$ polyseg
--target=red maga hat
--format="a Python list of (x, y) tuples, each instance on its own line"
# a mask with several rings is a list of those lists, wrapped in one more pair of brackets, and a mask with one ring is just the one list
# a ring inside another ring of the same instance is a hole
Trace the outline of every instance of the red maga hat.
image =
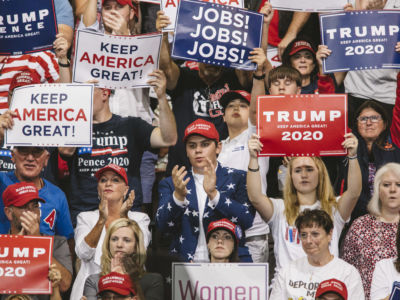
[(289, 53), (290, 56), (293, 55), (298, 52), (302, 50), (308, 50), (314, 54), (315, 56), (315, 52), (310, 43), (306, 41), (302, 40), (298, 41), (296, 41), (293, 45)]
[(26, 69), (14, 75), (12, 79), (9, 87), (9, 91), (13, 90), (17, 87), (33, 84), (37, 84), (41, 83), (39, 75), (34, 71), (29, 69)]
[(36, 187), (33, 183), (23, 182), (19, 182), (8, 186), (4, 191), (2, 195), (4, 207), (14, 206), (19, 207), (25, 206), (24, 205), (33, 200), (37, 200), (45, 203), (45, 200), (39, 197), (38, 189)]
[(95, 173), (95, 178), (96, 176), (97, 180), (100, 180), (101, 175), (106, 171), (111, 170), (109, 171), (113, 171), (122, 177), (127, 185), (128, 185), (128, 180), (126, 172), (124, 168), (114, 164), (110, 164), (100, 169)]
[(221, 229), (225, 230), (231, 233), (235, 238), (237, 243), (239, 243), (239, 241), (242, 237), (242, 233), (241, 228), (228, 220), (229, 219), (224, 218), (210, 223), (208, 226), (206, 237), (207, 242), (212, 232), (216, 230)]
[(239, 99), (244, 100), (249, 104), (251, 100), (251, 94), (246, 91), (242, 90), (234, 90), (224, 93), (222, 96), (219, 100), (219, 102), (224, 109), (227, 107), (228, 103), (232, 101), (233, 100)]
[(98, 295), (103, 292), (106, 291), (111, 291), (124, 296), (132, 295), (136, 295), (136, 292), (132, 286), (132, 284), (128, 275), (115, 272), (112, 272), (108, 274), (103, 276), (99, 279), (98, 286)]
[(213, 123), (207, 121), (202, 119), (197, 119), (186, 127), (184, 135), (183, 142), (185, 143), (188, 137), (192, 135), (200, 135), (210, 139), (215, 140), (219, 143), (219, 135)]
[(322, 281), (319, 285), (315, 296), (316, 298), (328, 292), (333, 292), (343, 297), (344, 300), (347, 300), (347, 294), (348, 296), (346, 285), (342, 282), (336, 279), (327, 279), (329, 280)]
[[(116, 0), (119, 4), (125, 6), (123, 5), (128, 5), (132, 7), (133, 9), (133, 5), (132, 0)], [(103, 3), (107, 0), (102, 0), (102, 4), (105, 4)]]

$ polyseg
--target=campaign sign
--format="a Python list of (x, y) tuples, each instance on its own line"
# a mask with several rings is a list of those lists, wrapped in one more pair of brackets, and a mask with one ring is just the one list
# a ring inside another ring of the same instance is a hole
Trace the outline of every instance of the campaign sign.
[(262, 30), (263, 15), (250, 11), (229, 6), (210, 3), (192, 0), (181, 0), (179, 6), (171, 57), (175, 58), (194, 61), (225, 67), (248, 70), (255, 70), (257, 65), (248, 60), (249, 52), (256, 48), (260, 47)]
[(53, 248), (53, 236), (36, 236), (14, 235), (0, 235), (0, 294), (51, 294), (52, 290), (51, 283), (48, 278), (49, 268), (51, 263)]
[(2, 0), (0, 3), (0, 55), (17, 55), (47, 50), (51, 49), (57, 33), (57, 26), (53, 0), (16, 1), (8, 0)]
[(395, 51), (395, 46), (399, 39), (400, 10), (384, 10), (380, 11), (372, 10), (366, 10), (364, 11), (355, 11), (332, 14), (328, 14), (320, 15), (320, 24), (321, 28), (322, 44), (327, 45), (332, 52), (330, 56), (323, 60), (323, 69), (325, 73), (340, 71), (359, 70), (380, 69), (385, 68), (396, 69), (400, 68), (400, 54)]
[[(160, 0), (161, 2), (161, 10), (163, 10), (166, 15), (170, 18), (171, 24), (164, 28), (162, 32), (168, 32), (173, 31), (175, 30), (175, 26), (177, 13), (179, 2), (179, 0)], [(234, 7), (243, 8), (244, 8), (244, 5), (243, 0), (199, 0), (201, 1), (219, 4), (224, 5), (229, 5)]]
[(341, 145), (344, 140), (344, 136), (347, 131), (347, 95), (339, 94), (306, 94), (298, 95), (259, 96), (258, 101), (257, 132), (264, 146), (259, 156), (325, 156), (344, 155), (347, 153)]
[(41, 84), (39, 85), (30, 85), (19, 87), (14, 90), (11, 102), (10, 109), (16, 111), (16, 116), (13, 117), (14, 125), (12, 129), (5, 131), (5, 146), (55, 146), (78, 147), (91, 147), (92, 143), (92, 114), (93, 84)]
[(271, 47), (269, 46), (267, 50), (267, 58), (271, 64), (273, 68), (275, 68), (281, 65), (282, 63), (279, 57), (278, 50), (278, 48), (276, 47)]
[(134, 88), (149, 87), (148, 80), (148, 74), (158, 68), (162, 34), (158, 33), (132, 36), (125, 36), (107, 35), (95, 32), (78, 30), (76, 34), (75, 47), (76, 51), (73, 69), (72, 82), (86, 82), (90, 79), (97, 79), (100, 87), (112, 89), (121, 88)]
[(172, 299), (177, 300), (218, 299), (249, 299), (268, 300), (268, 263), (253, 263), (249, 264), (243, 263), (204, 263), (200, 264), (196, 263), (173, 263), (172, 277)]
[(347, 4), (348, 0), (334, 0), (336, 1), (328, 0), (321, 0), (317, 1), (313, 0), (303, 0), (299, 1), (287, 0), (269, 0), (273, 8), (278, 10), (297, 11), (321, 12), (334, 11), (342, 11), (344, 6)]

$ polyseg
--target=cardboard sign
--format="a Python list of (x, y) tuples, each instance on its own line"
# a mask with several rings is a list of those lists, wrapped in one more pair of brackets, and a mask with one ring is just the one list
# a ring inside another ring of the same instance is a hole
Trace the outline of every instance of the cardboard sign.
[(191, 0), (181, 0), (179, 6), (171, 57), (178, 59), (189, 60), (225, 67), (248, 70), (255, 70), (257, 66), (248, 59), (249, 53), (254, 48), (260, 47), (262, 30), (263, 16), (257, 13), (233, 7)]
[(342, 11), (344, 6), (349, 1), (345, 0), (334, 0), (336, 1), (328, 0), (321, 0), (317, 1), (313, 0), (303, 0), (299, 1), (287, 0), (269, 0), (273, 8), (278, 10), (297, 11), (321, 12), (334, 11)]
[[(179, 4), (180, 0), (160, 0), (161, 2), (161, 10), (163, 10), (166, 15), (170, 18), (171, 24), (164, 28), (162, 32), (168, 32), (173, 31), (175, 30), (176, 18)], [(199, 0), (201, 1), (219, 4), (222, 5), (227, 5), (240, 8), (244, 8), (244, 5), (243, 0)]]
[(275, 68), (281, 65), (282, 63), (279, 57), (278, 50), (278, 49), (279, 48), (275, 47), (268, 46), (267, 53), (267, 58), (271, 64), (273, 68)]
[(134, 88), (149, 87), (148, 80), (148, 74), (158, 68), (162, 34), (158, 33), (133, 36), (123, 36), (107, 35), (95, 32), (78, 30), (76, 36), (75, 48), (76, 48), (75, 58), (73, 66), (73, 82), (86, 82), (90, 79), (97, 79), (100, 87), (112, 89), (119, 88)]
[(340, 145), (344, 140), (344, 136), (347, 131), (347, 95), (337, 94), (309, 94), (305, 95), (296, 95), (258, 96), (257, 123), (257, 132), (264, 146), (259, 156), (322, 156), (345, 155), (347, 151)]
[(2, 0), (0, 3), (0, 55), (17, 55), (47, 50), (51, 49), (57, 33), (57, 25), (53, 0), (18, 1)]
[(14, 125), (12, 129), (5, 131), (5, 146), (54, 146), (77, 147), (90, 147), (92, 144), (92, 110), (93, 88), (93, 84), (41, 84), (39, 85), (29, 85), (16, 88), (13, 93), (10, 109), (15, 111), (17, 115), (14, 119)]
[(51, 263), (53, 248), (53, 236), (34, 236), (12, 235), (0, 235), (0, 294), (51, 294), (52, 290), (51, 283), (48, 278), (49, 268)]
[(325, 73), (340, 71), (359, 70), (378, 69), (385, 68), (396, 69), (400, 68), (400, 54), (395, 51), (395, 46), (399, 38), (400, 11), (390, 10), (375, 11), (373, 10), (365, 10), (339, 13), (335, 14), (320, 15), (320, 24), (321, 28), (322, 44), (327, 45), (332, 52), (328, 58), (323, 60), (323, 69)]
[(253, 263), (249, 264), (241, 263), (216, 263), (210, 264), (206, 263), (202, 264), (192, 263), (173, 263), (173, 267), (172, 274), (173, 278), (172, 289), (172, 299), (177, 300), (216, 299), (268, 299), (268, 263)]

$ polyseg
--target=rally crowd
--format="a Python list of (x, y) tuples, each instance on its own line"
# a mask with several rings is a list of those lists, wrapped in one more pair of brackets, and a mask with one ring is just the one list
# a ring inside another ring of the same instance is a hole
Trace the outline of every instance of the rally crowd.
[[(171, 35), (163, 32), (159, 67), (150, 74), (148, 82), (154, 91), (151, 97), (150, 88), (112, 89), (95, 87), (93, 98), (93, 147), (3, 147), (0, 152), (0, 234), (33, 235), (54, 235), (53, 257), (48, 276), (53, 288), (52, 295), (0, 295), (0, 299), (137, 299), (158, 300), (171, 299), (171, 262), (253, 262), (270, 264), (270, 299), (350, 299), (389, 299), (394, 282), (400, 281), (400, 230), (400, 76), (395, 69), (378, 69), (324, 74), (322, 61), (333, 52), (320, 42), (318, 15), (314, 13), (276, 11), (266, 0), (245, 0), (245, 7), (264, 14), (261, 47), (250, 52), (249, 58), (258, 68), (253, 72), (200, 63), (172, 60), (170, 48)], [(74, 30), (84, 29), (111, 35), (130, 35), (160, 31), (170, 24), (170, 18), (155, 4), (129, 0), (54, 0), (59, 33), (53, 44), (54, 50), (14, 56), (0, 56), (0, 141), (4, 140), (5, 130), (13, 128), (16, 112), (8, 109), (15, 88), (30, 84), (71, 82)], [(265, 95), (334, 94), (346, 93), (348, 97), (348, 122), (351, 132), (343, 136), (342, 146), (348, 155), (328, 157), (258, 157), (263, 146), (256, 132), (257, 116), (257, 96)], [(392, 9), (400, 6), (400, 0), (356, 0), (344, 6), (344, 10)], [(275, 48), (283, 65), (273, 68), (266, 56), (266, 49)], [(400, 42), (393, 46), (393, 52), (400, 52)], [(87, 78), (88, 82), (98, 84), (97, 80)]]

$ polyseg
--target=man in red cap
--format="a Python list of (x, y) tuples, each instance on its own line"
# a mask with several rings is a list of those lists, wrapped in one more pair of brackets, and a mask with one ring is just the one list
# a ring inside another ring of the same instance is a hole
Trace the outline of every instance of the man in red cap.
[[(9, 234), (20, 235), (41, 235), (40, 228), (40, 206), (39, 202), (44, 205), (45, 200), (39, 196), (39, 192), (33, 183), (23, 182), (19, 182), (10, 185), (5, 189), (2, 195), (2, 201), (4, 205), (4, 212), (10, 224)], [(72, 281), (72, 265), (71, 256), (66, 238), (61, 236), (54, 236), (53, 253), (52, 263), (56, 265), (51, 267), (51, 271), (60, 275), (61, 278), (59, 284), (60, 291), (64, 292), (68, 290)], [(39, 298), (42, 299), (50, 299), (48, 298)]]
[(137, 300), (136, 292), (132, 285), (131, 281), (128, 275), (115, 272), (112, 272), (108, 274), (101, 277), (98, 284), (98, 299), (102, 299), (106, 300), (110, 299)]
[[(170, 233), (173, 240), (170, 247), (171, 254), (177, 254), (185, 261), (205, 262), (209, 261), (206, 239), (207, 226), (213, 221), (225, 218), (236, 224), (240, 225), (242, 229), (247, 229), (253, 224), (254, 210), (248, 199), (244, 171), (222, 167), (217, 161), (217, 157), (221, 149), (218, 132), (213, 124), (202, 119), (198, 119), (186, 127), (183, 141), (186, 147), (187, 156), (191, 165), (191, 170), (187, 170), (185, 166), (175, 166), (172, 171), (172, 176), (165, 179), (161, 182), (159, 187), (160, 201), (156, 216), (157, 225), (161, 232)], [(246, 247), (241, 243), (239, 247), (239, 256), (242, 261), (252, 261)]]

